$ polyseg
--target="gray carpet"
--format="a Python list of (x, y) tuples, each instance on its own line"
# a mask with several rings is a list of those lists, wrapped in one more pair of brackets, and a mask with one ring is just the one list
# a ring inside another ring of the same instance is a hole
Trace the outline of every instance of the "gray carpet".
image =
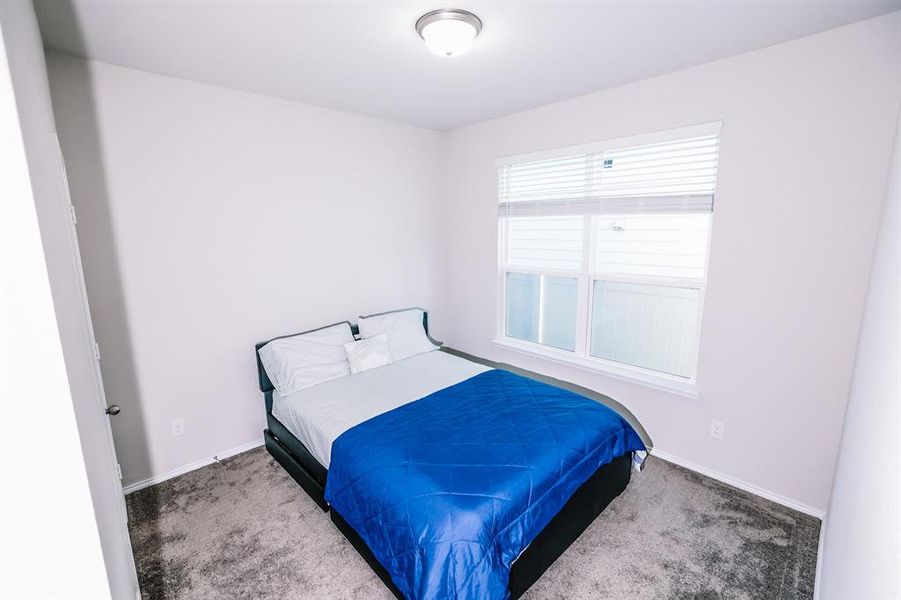
[[(590, 598), (595, 599), (722, 598), (799, 599), (812, 597), (820, 521), (652, 457), (643, 473), (634, 475), (630, 485), (525, 595), (530, 599)], [(393, 597), (321, 510), (263, 449), (257, 449), (132, 494), (127, 498), (131, 535), (144, 599), (246, 598), (387, 600)]]

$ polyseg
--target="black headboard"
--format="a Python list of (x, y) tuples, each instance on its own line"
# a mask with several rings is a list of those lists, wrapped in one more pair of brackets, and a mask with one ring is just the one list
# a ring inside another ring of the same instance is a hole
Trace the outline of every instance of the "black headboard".
[[(328, 325), (296, 333), (280, 336), (255, 344), (255, 356), (258, 374), (258, 381), (260, 390), (265, 393), (273, 390), (274, 387), (263, 367), (259, 355), (259, 351), (263, 346), (272, 341), (292, 337), (298, 335), (309, 333), (344, 323), (349, 324), (354, 337), (359, 337), (359, 328), (357, 324), (346, 321), (340, 321)], [(419, 307), (406, 308), (367, 315), (361, 315), (360, 318), (365, 318), (387, 314), (402, 312), (409, 310), (423, 310), (423, 326), (426, 334), (430, 341), (438, 346), (442, 344), (432, 339), (429, 333), (428, 320), (428, 311)]]

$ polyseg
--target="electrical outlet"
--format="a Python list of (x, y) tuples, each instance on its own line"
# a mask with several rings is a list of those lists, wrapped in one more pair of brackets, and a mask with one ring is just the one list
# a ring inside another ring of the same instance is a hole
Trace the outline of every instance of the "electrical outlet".
[(723, 439), (724, 435), (724, 423), (712, 419), (710, 427), (710, 436), (716, 439)]
[(184, 419), (178, 419), (171, 422), (171, 429), (172, 437), (180, 437), (186, 434), (186, 424)]

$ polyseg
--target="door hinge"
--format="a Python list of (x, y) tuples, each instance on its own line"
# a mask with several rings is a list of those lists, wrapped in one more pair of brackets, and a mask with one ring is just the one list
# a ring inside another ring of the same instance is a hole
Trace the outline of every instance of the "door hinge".
[(73, 225), (77, 225), (77, 218), (76, 211), (74, 205), (70, 204), (68, 206), (70, 216), (70, 220)]
[(119, 463), (116, 463), (116, 471), (119, 479), (121, 480), (122, 478), (122, 473), (121, 468)]
[(98, 343), (95, 342), (93, 346), (94, 348), (94, 354), (95, 360), (100, 360), (101, 356), (99, 347)]

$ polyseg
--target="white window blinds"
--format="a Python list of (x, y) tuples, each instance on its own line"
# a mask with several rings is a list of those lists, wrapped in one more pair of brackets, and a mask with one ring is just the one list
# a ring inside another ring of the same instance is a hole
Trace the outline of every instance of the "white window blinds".
[(698, 126), (558, 151), (537, 156), (504, 159), (499, 162), (499, 213), (503, 216), (549, 216), (601, 214), (712, 212), (717, 166), (720, 122)]

